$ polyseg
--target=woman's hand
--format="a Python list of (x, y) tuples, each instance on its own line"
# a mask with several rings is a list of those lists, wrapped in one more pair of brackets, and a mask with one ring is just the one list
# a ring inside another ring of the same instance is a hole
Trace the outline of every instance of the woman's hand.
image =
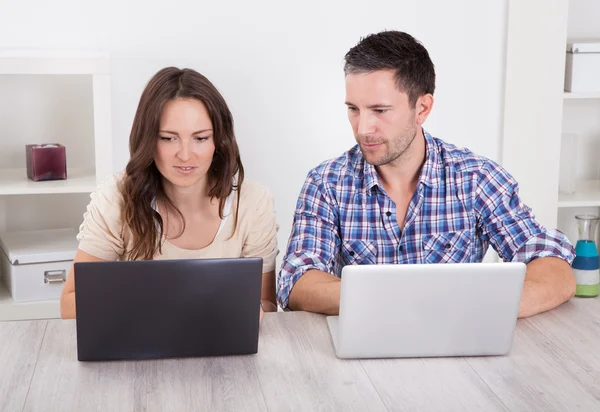
[(262, 316), (263, 318), (265, 312), (277, 312), (277, 307), (272, 301), (262, 299), (260, 303), (260, 314), (259, 319), (262, 320)]

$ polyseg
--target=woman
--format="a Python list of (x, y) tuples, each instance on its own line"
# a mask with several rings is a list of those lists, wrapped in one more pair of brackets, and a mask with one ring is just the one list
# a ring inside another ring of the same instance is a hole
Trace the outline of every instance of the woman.
[[(141, 96), (130, 136), (130, 159), (124, 172), (112, 176), (93, 193), (78, 236), (79, 246), (74, 262), (125, 260), (180, 259), (222, 257), (263, 257), (261, 311), (276, 311), (275, 296), (275, 259), (277, 254), (276, 223), (272, 196), (263, 186), (244, 180), (244, 171), (234, 133), (232, 116), (222, 96), (209, 80), (193, 70), (170, 67), (161, 70), (151, 79)], [(76, 318), (73, 268), (61, 295), (61, 317)]]

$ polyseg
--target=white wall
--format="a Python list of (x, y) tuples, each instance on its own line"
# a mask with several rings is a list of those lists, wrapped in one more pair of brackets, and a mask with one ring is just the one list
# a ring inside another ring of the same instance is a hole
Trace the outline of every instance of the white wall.
[(272, 0), (221, 2), (172, 1), (151, 3), (142, 0), (91, 2), (66, 1), (50, 2), (38, 0), (23, 2), (0, 0), (0, 47), (75, 48), (108, 50), (112, 56), (112, 100), (114, 171), (123, 168), (128, 158), (127, 141), (132, 120), (141, 91), (152, 74), (166, 65), (187, 66), (202, 72), (222, 91), (234, 114), (237, 134), (248, 176), (267, 184), (275, 194), (280, 226), (279, 242), (282, 253), (286, 245), (297, 195), (308, 170), (327, 158), (337, 156), (353, 145), (354, 140), (346, 117), (342, 63), (345, 52), (366, 34), (386, 29), (404, 29), (419, 38), (429, 50), (437, 69), (438, 81), (434, 111), (425, 127), (433, 134), (497, 160), (501, 149), (506, 6), (506, 0), (455, 0), (397, 0), (368, 3), (361, 1), (308, 1), (291, 3)]
[(539, 222), (552, 229), (557, 225), (557, 213), (561, 126), (563, 94), (562, 87), (564, 76), (565, 46), (568, 6), (568, 0), (509, 0), (507, 39), (506, 88), (504, 104), (504, 126), (502, 164), (511, 171), (519, 183), (523, 200), (531, 207)]

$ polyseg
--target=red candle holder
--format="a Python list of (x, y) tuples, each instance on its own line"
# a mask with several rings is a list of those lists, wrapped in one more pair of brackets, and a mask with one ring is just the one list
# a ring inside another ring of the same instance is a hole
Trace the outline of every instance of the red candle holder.
[(66, 151), (65, 147), (59, 144), (33, 144), (31, 145), (26, 145), (26, 152), (27, 174), (28, 178), (34, 181), (55, 180), (63, 180), (67, 178), (66, 163)]

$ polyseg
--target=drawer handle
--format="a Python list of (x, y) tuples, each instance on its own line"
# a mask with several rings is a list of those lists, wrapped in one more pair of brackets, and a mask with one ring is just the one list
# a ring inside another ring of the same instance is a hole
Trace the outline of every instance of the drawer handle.
[(48, 283), (50, 284), (57, 283), (61, 283), (65, 282), (66, 278), (66, 270), (50, 270), (44, 272), (44, 283)]

